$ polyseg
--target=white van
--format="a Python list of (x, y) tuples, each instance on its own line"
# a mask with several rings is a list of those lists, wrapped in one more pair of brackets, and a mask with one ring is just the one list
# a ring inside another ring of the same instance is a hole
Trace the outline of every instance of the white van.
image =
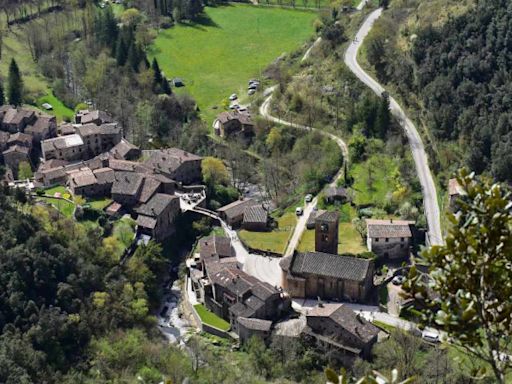
[(423, 330), (422, 333), (422, 339), (428, 342), (433, 343), (437, 343), (440, 341), (440, 337), (438, 332), (426, 330)]

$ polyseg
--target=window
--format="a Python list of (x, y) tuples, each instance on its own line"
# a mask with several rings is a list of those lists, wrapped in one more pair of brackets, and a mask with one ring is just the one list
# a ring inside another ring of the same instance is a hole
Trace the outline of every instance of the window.
[(404, 242), (404, 238), (402, 236), (401, 241), (402, 242)]
[(400, 248), (403, 249), (404, 248), (404, 244), (400, 244)]
[(389, 242), (389, 238), (385, 238), (385, 242)]
[(379, 238), (375, 238), (375, 242), (379, 242)]

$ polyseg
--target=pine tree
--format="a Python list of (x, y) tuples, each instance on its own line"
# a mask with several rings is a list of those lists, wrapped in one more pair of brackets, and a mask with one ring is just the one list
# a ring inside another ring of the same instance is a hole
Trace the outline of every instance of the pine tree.
[(161, 69), (160, 69), (157, 61), (155, 57), (152, 62), (152, 67), (154, 74), (154, 83), (157, 84), (161, 84), (162, 82), (162, 78)]
[(126, 62), (127, 58), (127, 50), (123, 37), (119, 37), (116, 49), (116, 59), (117, 63), (119, 66), (123, 66)]
[(375, 123), (375, 134), (379, 137), (383, 139), (385, 138), (391, 122), (391, 118), (389, 100), (389, 96), (385, 93), (381, 98), (380, 103), (377, 110), (377, 115)]
[(170, 88), (168, 79), (164, 76), (163, 75), (162, 80), (161, 87), (163, 92), (168, 95), (169, 95), (172, 93), (171, 88)]
[(1, 82), (0, 83), (0, 105), (6, 104), (5, 103), (5, 98), (3, 86)]
[(22, 104), (23, 94), (23, 81), (20, 73), (19, 68), (15, 60), (12, 59), (9, 67), (8, 82), (8, 96), (10, 105), (18, 106)]
[(127, 60), (131, 68), (132, 68), (134, 72), (138, 72), (139, 70), (140, 56), (139, 57), (140, 50), (137, 46), (136, 44), (131, 44), (129, 49), (128, 52)]

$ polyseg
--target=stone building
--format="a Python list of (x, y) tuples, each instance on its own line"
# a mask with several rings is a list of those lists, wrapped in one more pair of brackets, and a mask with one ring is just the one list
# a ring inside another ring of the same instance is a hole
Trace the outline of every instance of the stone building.
[(93, 172), (90, 168), (85, 168), (83, 169), (75, 170), (71, 171), (68, 175), (68, 186), (70, 190), (73, 195), (94, 196), (98, 195), (100, 191), (97, 190), (97, 182), (96, 177)]
[(15, 145), (10, 147), (2, 153), (4, 162), (6, 166), (12, 171), (14, 178), (18, 177), (19, 164), (23, 162), (28, 162), (26, 163), (31, 164), (30, 155), (30, 148), (23, 146), (19, 145)]
[(323, 299), (348, 301), (365, 303), (368, 299), (373, 286), (374, 264), (372, 260), (350, 256), (346, 256), (317, 252), (296, 253), (281, 260), (280, 265), (283, 272), (282, 277), (282, 287), (293, 297), (315, 299), (319, 297)]
[(75, 116), (75, 122), (78, 124), (91, 124), (100, 125), (114, 122), (113, 118), (105, 111), (95, 110), (89, 111), (91, 110), (80, 110)]
[(176, 217), (180, 211), (180, 205), (179, 198), (176, 196), (165, 194), (157, 193), (146, 203), (135, 209), (137, 215), (137, 230), (142, 233), (147, 234), (157, 241), (162, 241), (175, 233), (176, 229), (174, 224)]
[(167, 177), (180, 183), (187, 184), (200, 183), (202, 180), (202, 169), (201, 165), (202, 161), (201, 157), (177, 148), (168, 148), (170, 149), (144, 151), (144, 154), (150, 156), (143, 164), (150, 168), (155, 172), (162, 174)]
[(333, 254), (337, 254), (338, 244), (338, 236), (339, 216), (337, 212), (326, 211), (316, 216), (315, 221), (315, 251)]
[(43, 158), (47, 161), (51, 159), (59, 159), (69, 161), (89, 160), (109, 150), (121, 141), (121, 129), (117, 124), (113, 123), (99, 126), (92, 124), (83, 125), (76, 128), (77, 133), (44, 140), (41, 143)]
[(258, 205), (258, 203), (254, 200), (249, 198), (250, 199), (240, 199), (233, 202), (218, 209), (217, 210), (219, 217), (223, 220), (230, 226), (234, 228), (240, 227), (244, 219), (244, 214), (246, 209)]
[(385, 220), (367, 219), (367, 246), (369, 251), (374, 253), (380, 258), (392, 260), (403, 259), (409, 257), (411, 251), (412, 239), (413, 234), (410, 227), (414, 226), (414, 221), (406, 221), (389, 219)]
[(323, 304), (308, 310), (306, 317), (307, 325), (304, 331), (305, 335), (316, 339), (316, 345), (322, 349), (324, 353), (332, 353), (333, 351), (337, 353), (338, 360), (347, 361), (351, 361), (358, 357), (368, 359), (371, 355), (371, 350), (373, 346), (377, 341), (380, 330), (351, 309), (342, 304)]
[(246, 137), (254, 134), (254, 124), (249, 113), (247, 112), (240, 112), (235, 110), (233, 111), (227, 111), (220, 113), (214, 121), (213, 127), (216, 134), (224, 138), (236, 136), (242, 136)]
[(267, 210), (260, 205), (253, 206), (247, 207), (244, 211), (242, 225), (241, 225), (243, 229), (251, 231), (264, 231), (268, 229), (268, 224), (269, 218)]
[(272, 321), (253, 318), (238, 317), (238, 333), (240, 341), (243, 344), (247, 342), (250, 338), (255, 337), (259, 338), (264, 342), (268, 341), (271, 334), (272, 325)]

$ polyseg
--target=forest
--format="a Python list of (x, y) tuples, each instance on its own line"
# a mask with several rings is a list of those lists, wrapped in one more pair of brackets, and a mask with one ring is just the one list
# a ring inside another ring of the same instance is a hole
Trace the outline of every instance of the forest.
[[(510, 169), (512, 165), (512, 118), (510, 92), (512, 88), (512, 38), (510, 31), (512, 20), (512, 4), (505, 0), (483, 0), (478, 2), (475, 7), (460, 15), (452, 16), (441, 26), (423, 25), (416, 31), (406, 26), (398, 33), (393, 24), (404, 24), (406, 8), (399, 5), (388, 14), (374, 33), (369, 37), (366, 54), (369, 63), (373, 66), (382, 82), (397, 85), (403, 98), (414, 104), (408, 93), (418, 94), (418, 109), (425, 109), (422, 118), (436, 142), (456, 142), (459, 148), (464, 148), (461, 159), (453, 158), (452, 165), (464, 163), (477, 173), (488, 172), (496, 179), (502, 181), (512, 181)], [(411, 51), (401, 51), (398, 43), (399, 35), (405, 36), (411, 44)]]

